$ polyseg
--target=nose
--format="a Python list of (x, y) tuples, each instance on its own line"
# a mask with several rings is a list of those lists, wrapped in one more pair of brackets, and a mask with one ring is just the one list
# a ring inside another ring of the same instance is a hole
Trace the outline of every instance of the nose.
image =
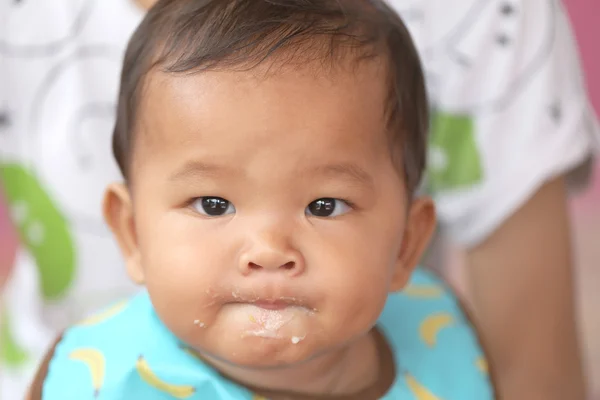
[(240, 258), (240, 263), (239, 268), (241, 273), (246, 276), (255, 273), (265, 272), (282, 273), (292, 277), (301, 275), (305, 269), (305, 264), (302, 254), (296, 249), (283, 237), (272, 234), (263, 234), (258, 237), (254, 237), (247, 249)]

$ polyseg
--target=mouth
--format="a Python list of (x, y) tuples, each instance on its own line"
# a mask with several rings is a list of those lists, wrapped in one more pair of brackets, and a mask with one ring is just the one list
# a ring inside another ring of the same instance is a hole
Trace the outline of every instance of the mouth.
[(306, 337), (309, 321), (305, 320), (317, 311), (308, 307), (301, 298), (279, 296), (257, 297), (246, 297), (237, 293), (233, 299), (227, 302), (228, 315), (232, 318), (232, 322), (241, 329), (241, 338), (254, 337), (273, 339), (284, 339), (296, 344)]
[(289, 308), (293, 308), (306, 309), (310, 311), (316, 311), (313, 307), (309, 307), (307, 299), (299, 297), (280, 294), (275, 295), (272, 293), (262, 296), (258, 295), (245, 295), (234, 291), (232, 294), (232, 298), (228, 302), (229, 304), (246, 305), (251, 305), (261, 309), (270, 310), (283, 310)]
[(289, 307), (296, 306), (296, 305), (287, 301), (283, 300), (259, 300), (251, 303), (249, 303), (259, 308), (267, 310), (283, 310)]

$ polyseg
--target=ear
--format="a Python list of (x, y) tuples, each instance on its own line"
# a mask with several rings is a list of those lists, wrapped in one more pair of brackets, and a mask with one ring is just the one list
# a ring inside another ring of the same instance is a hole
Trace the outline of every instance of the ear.
[(156, 0), (135, 0), (135, 2), (138, 6), (142, 8), (143, 11), (147, 11), (158, 1)]
[(436, 225), (436, 218), (435, 207), (432, 200), (426, 196), (413, 200), (408, 212), (403, 240), (400, 251), (398, 256), (390, 290), (394, 292), (398, 291), (405, 287), (413, 271), (421, 260), (430, 241)]
[(144, 272), (141, 263), (141, 259), (136, 234), (133, 207), (129, 190), (124, 184), (112, 184), (107, 189), (104, 197), (103, 206), (103, 211), (105, 220), (113, 233), (118, 243), (125, 260), (127, 271), (132, 280), (136, 283), (140, 284), (144, 284)]

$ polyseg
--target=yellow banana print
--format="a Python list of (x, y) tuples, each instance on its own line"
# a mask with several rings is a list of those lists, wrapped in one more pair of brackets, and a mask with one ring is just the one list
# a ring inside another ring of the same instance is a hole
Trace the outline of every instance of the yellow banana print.
[(486, 374), (488, 374), (489, 370), (488, 364), (486, 359), (483, 357), (481, 357), (477, 359), (475, 363), (477, 368), (483, 373)]
[(82, 362), (89, 368), (92, 380), (92, 385), (94, 390), (95, 396), (97, 396), (104, 382), (105, 372), (106, 368), (104, 355), (98, 350), (91, 348), (82, 348), (73, 351), (69, 356), (70, 359)]
[(252, 400), (268, 400), (267, 398), (259, 395), (254, 395)]
[(411, 284), (406, 287), (401, 293), (406, 295), (410, 297), (423, 298), (437, 298), (441, 297), (444, 293), (444, 288), (438, 285), (425, 285)]
[(416, 398), (418, 400), (442, 400), (433, 394), (426, 388), (418, 382), (410, 375), (406, 373), (405, 378), (406, 382), (409, 388)]
[(125, 309), (128, 302), (126, 300), (116, 304), (104, 311), (97, 314), (93, 315), (79, 323), (80, 326), (90, 326), (98, 324), (103, 322), (113, 317), (118, 314)]
[(151, 386), (178, 399), (185, 399), (191, 397), (196, 391), (194, 387), (189, 385), (176, 385), (167, 383), (156, 375), (152, 370), (144, 357), (140, 356), (136, 363), (136, 368), (141, 378)]
[(423, 341), (430, 347), (434, 347), (436, 345), (438, 332), (455, 322), (454, 318), (451, 314), (447, 313), (441, 313), (439, 314), (435, 314), (428, 317), (421, 323), (420, 328), (420, 335)]

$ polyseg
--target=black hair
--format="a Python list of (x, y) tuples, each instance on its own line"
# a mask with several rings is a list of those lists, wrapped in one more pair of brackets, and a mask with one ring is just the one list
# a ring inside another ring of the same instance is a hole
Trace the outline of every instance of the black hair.
[(386, 62), (388, 93), (386, 113), (394, 151), (402, 160), (401, 166), (409, 193), (413, 192), (419, 184), (425, 167), (428, 120), (428, 105), (423, 73), (419, 57), (407, 28), (397, 14), (383, 0), (159, 0), (149, 11), (129, 41), (124, 60), (113, 140), (113, 151), (124, 178), (128, 179), (135, 138), (136, 118), (145, 77), (151, 71), (157, 68), (166, 73), (195, 73), (207, 70), (243, 68), (248, 70), (269, 59), (276, 59), (284, 64), (307, 65), (307, 61), (318, 61), (323, 68), (335, 66), (341, 57), (348, 57), (349, 52), (357, 61), (381, 56)]

